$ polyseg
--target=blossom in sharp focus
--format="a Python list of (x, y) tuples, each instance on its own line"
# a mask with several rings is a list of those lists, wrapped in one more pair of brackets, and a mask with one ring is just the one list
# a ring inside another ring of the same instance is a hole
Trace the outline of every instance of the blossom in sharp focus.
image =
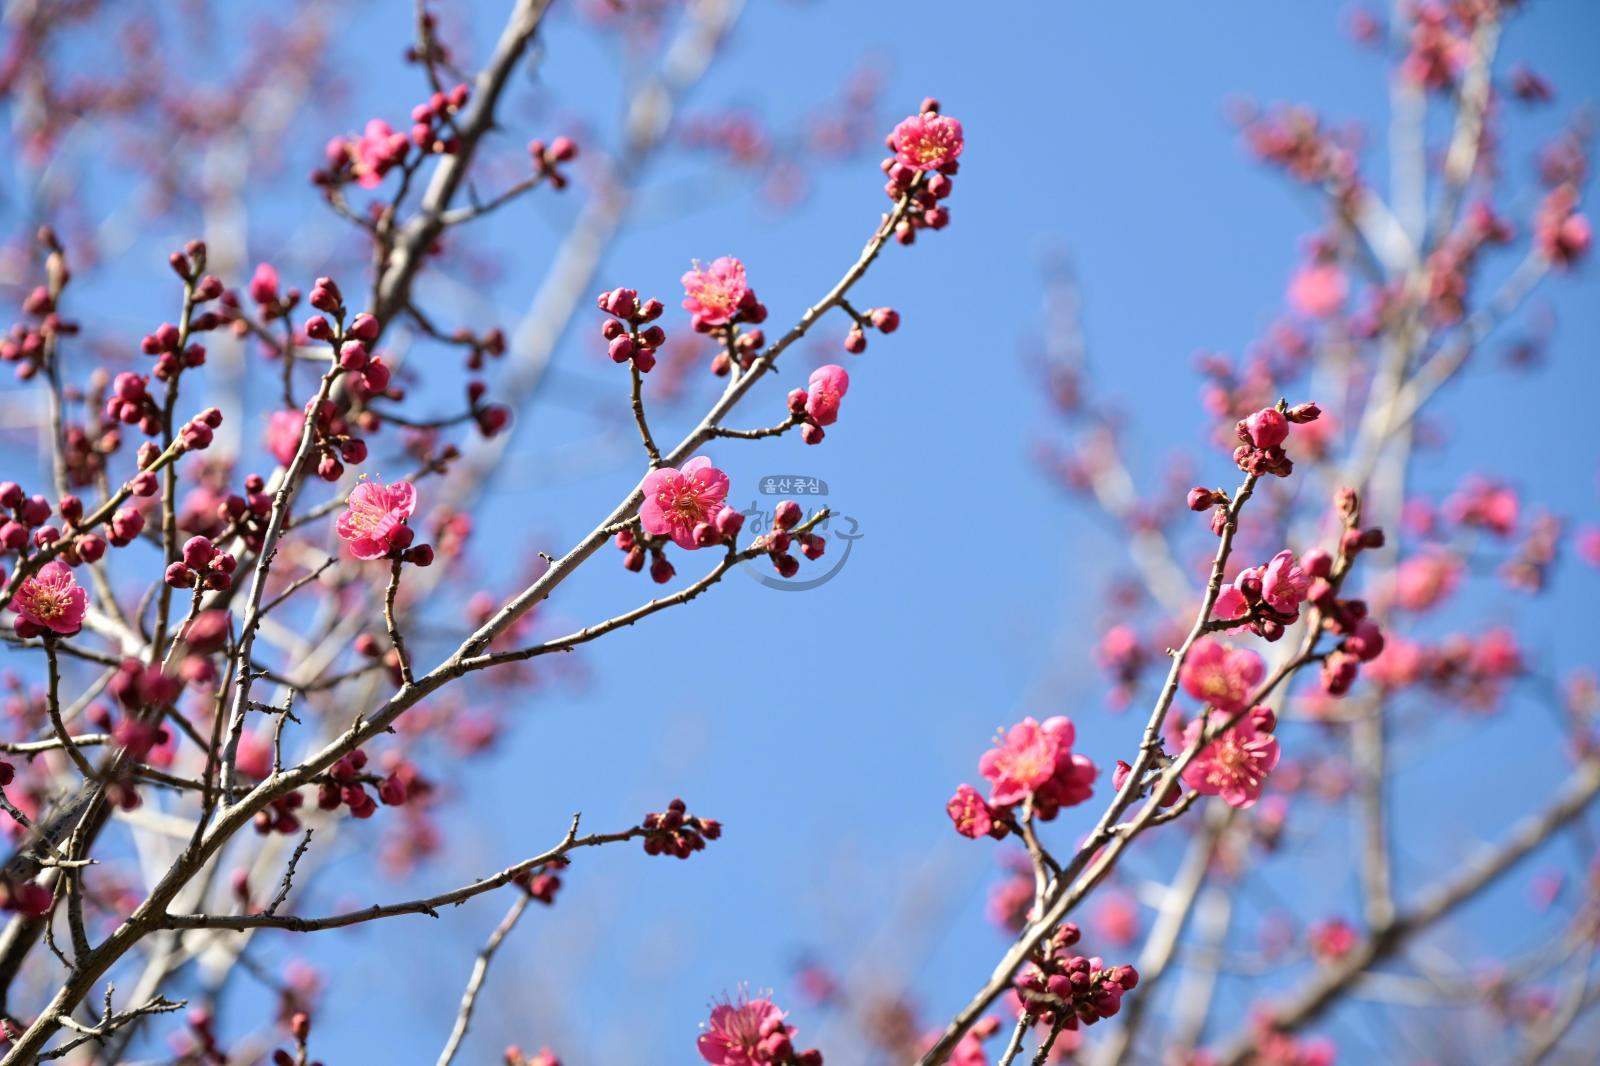
[(840, 403), (849, 386), (849, 376), (843, 367), (833, 364), (828, 364), (813, 371), (808, 380), (808, 390), (805, 408), (807, 414), (820, 426), (829, 426), (836, 422)]
[(1261, 580), (1262, 599), (1270, 606), (1285, 616), (1297, 617), (1300, 605), (1306, 599), (1312, 579), (1297, 560), (1293, 552), (1286, 549), (1276, 554), (1265, 567)]
[(408, 547), (412, 538), (412, 532), (406, 522), (416, 508), (416, 491), (410, 482), (400, 481), (385, 485), (381, 482), (362, 480), (351, 493), (346, 510), (339, 516), (336, 525), (337, 535), (350, 543), (351, 554), (358, 559), (369, 560), (385, 557), (393, 550)]
[(939, 170), (956, 162), (964, 147), (964, 136), (961, 124), (957, 119), (933, 113), (925, 113), (906, 118), (894, 128), (891, 137), (897, 160), (904, 165), (923, 171)]
[(707, 267), (696, 266), (681, 277), (686, 296), (681, 306), (701, 325), (714, 327), (727, 325), (746, 301), (752, 299), (744, 264), (737, 258), (725, 256), (715, 260)]
[[(1258, 707), (1205, 747), (1183, 771), (1181, 777), (1185, 784), (1199, 794), (1219, 796), (1227, 805), (1240, 809), (1250, 808), (1259, 799), (1267, 776), (1278, 764), (1280, 753), (1278, 741), (1269, 732), (1273, 722), (1270, 711)], [(1188, 747), (1198, 740), (1207, 720), (1200, 718), (1189, 723), (1184, 733), (1184, 744)]]
[(87, 605), (87, 592), (76, 584), (71, 568), (59, 560), (50, 560), (35, 574), (23, 581), (16, 591), (10, 606), (19, 616), (17, 627), (19, 635), (32, 636), (44, 631), (65, 635), (75, 634), (81, 628)]
[(1180, 680), (1186, 692), (1196, 699), (1204, 701), (1220, 711), (1231, 713), (1244, 707), (1264, 673), (1264, 665), (1259, 655), (1246, 649), (1235, 649), (1208, 638), (1202, 638), (1194, 643), (1180, 672)]
[(699, 546), (695, 536), (696, 527), (713, 521), (723, 506), (729, 487), (729, 480), (726, 474), (713, 466), (709, 457), (698, 456), (685, 463), (681, 469), (659, 468), (647, 475), (642, 485), (644, 497), (639, 514), (642, 527), (653, 535), (667, 535), (681, 548), (692, 551)]
[(1090, 797), (1097, 770), (1092, 761), (1071, 751), (1075, 731), (1070, 719), (1056, 715), (1040, 723), (1029, 716), (998, 738), (996, 746), (984, 752), (979, 763), (979, 771), (991, 784), (990, 805), (1003, 807), (1018, 804), (1032, 794), (1035, 809), (1041, 818), (1048, 820), (1055, 816), (1060, 808), (1079, 804)]

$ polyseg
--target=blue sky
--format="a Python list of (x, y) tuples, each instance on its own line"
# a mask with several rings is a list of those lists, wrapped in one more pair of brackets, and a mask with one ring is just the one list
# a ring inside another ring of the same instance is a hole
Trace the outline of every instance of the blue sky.
[[(1166, 455), (1188, 451), (1207, 482), (1226, 478), (1227, 457), (1209, 448), (1191, 356), (1200, 349), (1239, 353), (1281, 313), (1285, 280), (1320, 219), (1316, 203), (1248, 159), (1223, 111), (1229, 97), (1309, 103), (1366, 126), (1380, 177), (1386, 100), (1384, 60), (1347, 42), (1336, 2), (939, 7), (890, 1), (866, 7), (838, 2), (753, 4), (690, 111), (742, 105), (780, 125), (804, 115), (869, 57), (885, 65), (884, 128), (933, 93), (969, 135), (947, 230), (888, 253), (860, 288), (860, 304), (896, 306), (905, 324), (849, 363), (851, 390), (825, 444), (725, 442), (710, 451), (746, 503), (764, 474), (805, 473), (828, 481), (830, 503), (859, 520), (863, 535), (836, 579), (800, 595), (744, 580), (578, 652), (587, 681), (531, 692), (502, 751), (473, 762), (458, 783), (447, 857), (408, 885), (365, 885), (359, 856), (326, 873), (357, 896), (398, 898), (489, 872), (554, 843), (574, 809), (596, 830), (628, 824), (674, 795), (727, 824), (727, 836), (687, 864), (651, 859), (630, 848), (580, 856), (558, 907), (531, 913), (497, 961), (465, 1061), (482, 1061), (506, 1043), (549, 1044), (571, 1062), (688, 1062), (707, 1000), (746, 981), (794, 1002), (793, 963), (805, 952), (882, 982), (902, 981), (935, 1021), (965, 1001), (1004, 945), (981, 914), (996, 849), (954, 836), (942, 808), (996, 728), (1024, 715), (1071, 714), (1084, 751), (1105, 767), (1132, 749), (1140, 715), (1110, 716), (1092, 654), (1107, 578), (1127, 570), (1117, 535), (1041, 477), (1029, 454), (1051, 430), (1049, 407), (1020, 347), (1040, 326), (1043, 256), (1064, 248), (1080, 275), (1087, 337), (1101, 392), (1128, 414), (1131, 465), (1154, 486)], [(661, 173), (672, 195), (609, 251), (599, 280), (674, 300), (689, 259), (738, 254), (779, 327), (825, 291), (854, 257), (884, 205), (874, 153), (819, 166), (812, 197), (787, 215), (707, 174), (705, 160), (675, 159)], [(1546, 368), (1517, 378), (1482, 360), (1439, 408), (1451, 449), (1418, 459), (1417, 483), (1442, 492), (1469, 469), (1504, 476), (1574, 521), (1596, 521), (1595, 351), (1600, 315), (1592, 266), (1540, 292), (1559, 324)], [(599, 404), (625, 404), (624, 377), (594, 356), (597, 318), (583, 310), (499, 474), (501, 495), (474, 539), (486, 574), (533, 542), (557, 552), (585, 533), (640, 473), (627, 450), (589, 446), (629, 426), (594, 418)], [(312, 1050), (329, 1061), (424, 1061), (442, 1044), (473, 954), (503, 908), (485, 899), (433, 922), (409, 918), (342, 935), (310, 954), (332, 965), (329, 1014), (362, 1011), (362, 1026), (327, 1025)], [(1401, 860), (1401, 886), (1522, 810), (1460, 781), (1553, 781), (1565, 764), (1537, 706), (1519, 702), (1499, 720), (1459, 731), (1451, 752), (1402, 775), (1396, 796), (1430, 832)], [(1557, 106), (1514, 118), (1503, 165), (1527, 190), (1531, 151), (1600, 86), (1591, 53), (1600, 12), (1578, 0), (1547, 0), (1512, 22), (1504, 48), (1555, 82)], [(395, 121), (421, 91), (396, 61), (404, 22), (371, 4), (347, 16), (362, 40), (359, 87), (304, 135), (308, 163), (323, 139), (378, 112)], [(1563, 588), (1539, 601), (1474, 590), (1457, 626), (1514, 619), (1548, 671), (1594, 661), (1571, 617), (1596, 591), (1597, 575), (1568, 561)], [(541, 194), (504, 212), (477, 238), (508, 263), (485, 293), (508, 320), (521, 312), (570, 204)], [(512, 119), (515, 143), (581, 111), (606, 124), (618, 79), (567, 18), (554, 28), (542, 80), (559, 89), (556, 104)], [(552, 626), (606, 617), (652, 593), (604, 551), (548, 605)], [(1353, 907), (1353, 881), (1284, 863), (1273, 886), (1314, 913)], [(307, 189), (292, 209), (274, 196), (251, 225), (252, 257), (284, 255), (278, 241), (321, 209)], [(782, 380), (756, 392), (735, 425), (770, 423), (816, 356), (805, 350)], [(97, 286), (131, 300), (153, 283), (139, 263), (173, 243), (160, 233)], [(476, 41), (498, 32), (500, 2), (473, 2)], [(1086, 806), (1050, 827), (1064, 849), (1093, 818)], [(689, 406), (661, 416), (656, 436), (674, 440), (698, 412)], [(823, 1016), (797, 1005), (801, 1039), (826, 1030)], [(262, 937), (261, 957), (284, 959), (301, 945)], [(1161, 869), (1159, 847), (1140, 868)]]

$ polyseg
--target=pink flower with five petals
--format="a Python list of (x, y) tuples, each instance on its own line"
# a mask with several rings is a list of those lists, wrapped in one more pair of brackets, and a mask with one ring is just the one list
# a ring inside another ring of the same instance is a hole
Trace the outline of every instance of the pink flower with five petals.
[(655, 469), (644, 479), (641, 487), (644, 497), (639, 513), (641, 524), (647, 533), (669, 536), (681, 549), (693, 550), (699, 546), (695, 538), (695, 527), (712, 522), (723, 506), (729, 489), (729, 480), (726, 474), (713, 466), (709, 458), (697, 455), (678, 469), (667, 467)]
[(395, 550), (407, 547), (412, 539), (412, 532), (406, 523), (416, 508), (416, 494), (414, 486), (406, 480), (386, 485), (380, 482), (363, 480), (352, 491), (345, 510), (336, 521), (336, 533), (350, 544), (351, 554), (358, 559), (369, 560), (383, 558)]

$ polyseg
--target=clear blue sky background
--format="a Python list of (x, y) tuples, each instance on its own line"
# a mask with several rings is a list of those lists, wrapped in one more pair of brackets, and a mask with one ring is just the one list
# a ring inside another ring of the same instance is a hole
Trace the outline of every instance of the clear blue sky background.
[[(574, 809), (595, 829), (626, 825), (675, 794), (727, 824), (727, 837), (686, 864), (617, 849), (581, 856), (558, 907), (532, 913), (498, 960), (465, 1060), (479, 1063), (509, 1042), (552, 1045), (570, 1063), (689, 1062), (707, 1000), (744, 982), (779, 990), (804, 1038), (829, 1030), (820, 1012), (800, 1007), (790, 977), (802, 953), (908, 988), (935, 1021), (966, 1000), (1004, 945), (981, 913), (997, 852), (953, 835), (942, 807), (997, 727), (1026, 715), (1071, 714), (1083, 749), (1105, 768), (1133, 747), (1138, 716), (1109, 716), (1091, 655), (1106, 579), (1126, 568), (1117, 537), (1039, 476), (1029, 450), (1051, 428), (1047, 404), (1018, 347), (1038, 326), (1042, 254), (1067, 247), (1081, 276), (1089, 345), (1102, 390), (1130, 411), (1133, 466), (1154, 482), (1165, 454), (1189, 450), (1207, 482), (1225, 478), (1227, 457), (1209, 449), (1190, 356), (1200, 348), (1238, 353), (1278, 315), (1299, 239), (1321, 221), (1311, 200), (1247, 158), (1222, 110), (1229, 95), (1311, 103), (1369, 127), (1379, 179), (1387, 97), (1384, 60), (1344, 38), (1338, 3), (986, 5), (854, 4), (754, 4), (690, 110), (742, 104), (780, 124), (806, 113), (872, 54), (887, 60), (886, 127), (931, 92), (966, 125), (968, 145), (947, 231), (889, 253), (861, 288), (859, 303), (897, 306), (905, 325), (854, 360), (842, 420), (819, 449), (794, 439), (714, 448), (743, 504), (763, 474), (801, 472), (827, 479), (833, 503), (863, 526), (847, 567), (822, 589), (791, 596), (736, 578), (695, 604), (606, 639), (580, 653), (590, 681), (531, 694), (507, 745), (460, 780), (447, 857), (412, 883), (370, 889), (386, 899), (484, 874), (554, 843)], [(1546, 371), (1516, 379), (1484, 361), (1443, 404), (1453, 452), (1419, 460), (1418, 482), (1444, 491), (1468, 468), (1508, 477), (1572, 519), (1596, 520), (1595, 350), (1600, 318), (1592, 267), (1540, 294), (1560, 323)], [(721, 195), (633, 230), (608, 256), (603, 278), (670, 299), (689, 259), (739, 254), (779, 326), (823, 292), (854, 256), (884, 204), (874, 153), (820, 173), (814, 196), (797, 213), (777, 215), (754, 196)], [(408, 918), (343, 935), (311, 957), (335, 962), (326, 1000), (330, 1018), (362, 1011), (363, 1027), (331, 1025), (312, 1050), (329, 1062), (430, 1062), (445, 1037), (472, 956), (503, 907), (485, 899), (435, 922)], [(475, 540), (484, 560), (573, 543), (639, 476), (618, 451), (575, 465), (570, 444), (593, 438), (598, 398), (626, 402), (623, 375), (593, 359), (593, 320), (581, 316), (502, 473), (503, 496)], [(1563, 771), (1563, 758), (1538, 708), (1518, 703), (1500, 722), (1470, 727), (1398, 787), (1430, 835), (1401, 861), (1402, 892), (1418, 868), (1459, 859), (1468, 840), (1495, 833)], [(1530, 153), (1578, 103), (1600, 97), (1593, 52), (1600, 13), (1581, 0), (1544, 0), (1512, 23), (1504, 48), (1554, 80), (1559, 106), (1515, 118), (1503, 165), (1527, 189)], [(326, 135), (356, 127), (376, 106), (393, 121), (420, 91), (396, 61), (406, 23), (392, 3), (351, 11), (363, 83), (305, 136), (307, 163)], [(1546, 673), (1594, 659), (1573, 619), (1598, 590), (1596, 574), (1568, 561), (1564, 589), (1543, 600), (1469, 595), (1457, 626), (1514, 618)], [(510, 267), (488, 292), (511, 321), (522, 311), (566, 208), (543, 196), (500, 214), (483, 246), (507, 250)], [(606, 122), (615, 78), (566, 19), (552, 31), (545, 75), (564, 105)], [(551, 618), (580, 623), (614, 613), (652, 592), (605, 552), (549, 606)], [(1314, 913), (1352, 909), (1353, 876), (1310, 876), (1286, 863), (1273, 883)], [(320, 209), (308, 189), (293, 215), (267, 212), (252, 232), (254, 256), (279, 255), (272, 238)], [(736, 424), (772, 422), (809, 354), (757, 395)], [(164, 235), (117, 269), (121, 294), (144, 292)], [(502, 0), (474, 0), (471, 16), (481, 44), (499, 29)], [(1064, 849), (1093, 817), (1085, 806), (1050, 828)], [(1501, 917), (1517, 940), (1537, 932), (1520, 907)], [(281, 960), (303, 944), (262, 938), (257, 952)], [(549, 132), (548, 121), (511, 118), (516, 139)], [(365, 861), (351, 857), (334, 879), (361, 886)], [(657, 433), (675, 440), (692, 415), (682, 408)]]

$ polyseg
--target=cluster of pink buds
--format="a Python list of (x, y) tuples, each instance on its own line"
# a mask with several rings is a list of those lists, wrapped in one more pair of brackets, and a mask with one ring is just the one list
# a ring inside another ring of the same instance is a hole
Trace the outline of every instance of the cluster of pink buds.
[(1291, 177), (1308, 184), (1330, 183), (1340, 190), (1354, 190), (1357, 185), (1358, 162), (1352, 146), (1334, 132), (1323, 126), (1316, 112), (1307, 107), (1278, 107), (1265, 113), (1248, 112), (1244, 118), (1243, 136), (1249, 151), (1261, 161), (1283, 168)]
[(108, 419), (130, 425), (137, 425), (146, 436), (154, 436), (161, 432), (161, 409), (148, 391), (149, 378), (132, 372), (121, 372), (113, 380), (111, 390), (105, 402), (104, 413)]
[(1106, 967), (1101, 958), (1081, 956), (1070, 951), (1080, 938), (1080, 931), (1075, 923), (1067, 922), (1058, 927), (1035, 951), (1013, 980), (1013, 987), (1020, 1002), (1023, 1015), (1031, 1022), (1072, 1029), (1112, 1017), (1119, 1012), (1123, 994), (1137, 986), (1139, 975), (1133, 966)]
[[(1239, 468), (1247, 474), (1288, 477), (1294, 466), (1281, 447), (1288, 438), (1290, 425), (1308, 423), (1316, 420), (1321, 412), (1315, 403), (1304, 403), (1282, 410), (1275, 407), (1264, 408), (1237, 423), (1236, 432), (1241, 444), (1235, 449), (1234, 458)], [(1203, 510), (1205, 505), (1197, 507), (1191, 493), (1191, 509)]]
[(363, 188), (374, 188), (381, 183), (389, 171), (405, 162), (411, 143), (406, 134), (395, 132), (386, 121), (376, 118), (368, 121), (360, 137), (335, 137), (328, 142), (325, 149), (326, 167), (313, 172), (311, 179), (317, 185), (335, 187), (354, 181)]
[[(108, 714), (96, 715), (90, 719), (108, 731), (127, 759), (136, 762), (156, 762), (159, 754), (155, 749), (168, 745), (172, 738), (166, 727), (159, 722), (159, 718), (141, 718), (130, 712), (111, 725)], [(134, 810), (142, 804), (142, 799), (137, 790), (137, 781), (130, 768), (124, 765), (122, 775), (107, 783), (107, 799), (123, 810)], [(125, 663), (123, 676), (132, 676)], [(174, 684), (181, 691), (181, 681)]]
[(325, 401), (316, 407), (312, 448), (317, 460), (316, 473), (326, 481), (337, 481), (345, 474), (346, 463), (357, 465), (366, 461), (369, 452), (364, 439), (355, 435), (355, 428), (335, 402)]
[(491, 327), (480, 334), (467, 327), (463, 326), (453, 331), (450, 338), (452, 342), (468, 350), (466, 369), (479, 372), (484, 366), (486, 357), (497, 359), (504, 355), (506, 350), (506, 339), (503, 329), (497, 326)]
[(598, 308), (612, 316), (602, 324), (602, 336), (608, 341), (608, 352), (613, 361), (620, 364), (631, 361), (641, 373), (648, 373), (656, 364), (656, 351), (666, 342), (666, 334), (660, 326), (650, 325), (665, 311), (662, 302), (653, 298), (641, 302), (635, 289), (619, 288), (601, 294), (598, 298)]
[[(141, 351), (145, 354), (157, 358), (153, 376), (162, 381), (172, 381), (185, 369), (204, 365), (206, 358), (206, 348), (197, 342), (180, 347), (181, 334), (178, 327), (170, 323), (164, 323), (152, 333), (145, 336), (141, 341)], [(217, 280), (212, 276), (207, 275), (207, 281)]]
[(1418, 87), (1439, 91), (1451, 88), (1471, 55), (1471, 46), (1465, 34), (1455, 24), (1451, 7), (1437, 0), (1426, 0), (1415, 9), (1415, 20), (1410, 33), (1409, 49), (1400, 66), (1401, 75)]
[(851, 354), (860, 354), (867, 349), (866, 329), (870, 327), (886, 335), (894, 333), (900, 323), (899, 313), (891, 307), (872, 308), (855, 319), (854, 323), (847, 333), (843, 343), (845, 350)]
[(882, 168), (888, 179), (884, 191), (894, 201), (910, 198), (910, 209), (896, 225), (895, 237), (902, 244), (912, 244), (919, 229), (943, 229), (949, 222), (949, 210), (940, 202), (950, 195), (964, 145), (964, 135), (960, 121), (941, 114), (938, 99), (925, 98), (916, 114), (901, 121), (886, 138), (886, 145), (893, 155), (883, 161)]
[(719, 822), (687, 814), (686, 804), (681, 798), (674, 798), (664, 812), (649, 812), (640, 824), (645, 833), (643, 843), (644, 851), (650, 855), (668, 855), (684, 860), (693, 853), (704, 849), (707, 841), (719, 839), (722, 827)]
[(512, 881), (525, 889), (531, 898), (545, 905), (553, 905), (563, 882), (559, 873), (569, 865), (568, 860), (558, 858), (544, 865), (517, 875)]
[(849, 375), (843, 368), (832, 363), (818, 368), (809, 376), (807, 389), (794, 389), (788, 394), (787, 403), (792, 418), (800, 420), (801, 436), (806, 444), (813, 445), (821, 443), (825, 436), (824, 427), (836, 423), (840, 404), (849, 387)]
[(1091, 759), (1071, 751), (1076, 731), (1070, 719), (1055, 715), (1041, 723), (1028, 716), (997, 738), (996, 745), (983, 753), (979, 761), (979, 773), (992, 784), (987, 801), (972, 785), (962, 784), (945, 808), (958, 832), (972, 839), (983, 836), (1004, 837), (1016, 818), (1015, 809), (1026, 804), (1039, 819), (1052, 820), (1064, 808), (1079, 804), (1090, 798), (1097, 770)]
[(232, 575), (238, 562), (231, 553), (217, 549), (209, 538), (195, 535), (182, 546), (182, 559), (169, 565), (165, 574), (165, 583), (174, 588), (203, 588), (224, 592), (232, 586)]
[[(133, 542), (144, 530), (146, 523), (144, 511), (134, 506), (122, 507), (114, 512), (108, 524), (107, 532), (110, 545), (117, 547), (125, 547)], [(147, 497), (155, 494), (155, 479), (146, 471), (132, 480), (135, 495)]]
[(471, 381), (467, 387), (467, 396), (473, 420), (485, 438), (492, 438), (502, 430), (510, 422), (511, 410), (504, 404), (484, 403), (483, 400), (488, 388), (482, 381)]
[(266, 481), (261, 475), (253, 473), (247, 476), (244, 483), (245, 495), (230, 494), (216, 507), (216, 514), (228, 533), (236, 533), (242, 537), (247, 548), (253, 551), (259, 548), (264, 539), (272, 505), (272, 498), (266, 491)]
[(1491, 205), (1483, 200), (1473, 204), (1461, 229), (1446, 236), (1429, 258), (1429, 287), (1427, 298), (1430, 318), (1440, 326), (1454, 325), (1465, 317), (1471, 272), (1482, 250), (1488, 245), (1504, 245), (1514, 237), (1511, 225), (1495, 213)]
[(1540, 252), (1552, 265), (1564, 269), (1576, 263), (1587, 251), (1592, 241), (1592, 228), (1587, 218), (1576, 212), (1578, 197), (1577, 187), (1570, 183), (1564, 183), (1551, 190), (1542, 201), (1534, 220), (1534, 233), (1535, 243)]
[(129, 712), (140, 713), (174, 707), (184, 691), (182, 679), (166, 674), (160, 664), (146, 664), (132, 658), (123, 660), (107, 684), (107, 693)]
[(808, 559), (814, 561), (825, 553), (826, 538), (811, 532), (791, 533), (803, 520), (803, 510), (795, 500), (782, 500), (774, 509), (772, 530), (759, 538), (753, 545), (767, 553), (776, 571), (784, 578), (791, 578), (798, 572), (799, 564), (790, 551), (797, 543), (801, 552)]
[(1330, 696), (1341, 696), (1347, 693), (1359, 674), (1360, 664), (1375, 660), (1384, 650), (1385, 638), (1378, 624), (1369, 617), (1366, 601), (1356, 598), (1343, 599), (1338, 596), (1339, 577), (1346, 572), (1360, 551), (1382, 547), (1385, 542), (1383, 531), (1377, 528), (1359, 529), (1360, 502), (1355, 490), (1343, 488), (1336, 495), (1335, 507), (1346, 528), (1341, 538), (1337, 560), (1325, 553), (1307, 553), (1306, 568), (1312, 579), (1306, 598), (1320, 611), (1323, 629), (1343, 638), (1322, 664), (1322, 687)]
[(557, 190), (565, 189), (569, 179), (558, 170), (558, 165), (569, 162), (578, 156), (577, 144), (569, 137), (557, 136), (548, 145), (541, 139), (532, 140), (527, 147), (538, 178), (546, 180)]
[(454, 154), (460, 150), (460, 138), (454, 131), (454, 117), (466, 104), (470, 96), (470, 86), (461, 82), (448, 92), (435, 91), (428, 100), (412, 109), (410, 138), (412, 143), (424, 152), (432, 154)]
[[(62, 531), (48, 522), (54, 512), (47, 498), (37, 494), (29, 496), (17, 482), (0, 482), (0, 553), (24, 551), (30, 544), (39, 549), (59, 541)], [(72, 545), (76, 553), (69, 561), (95, 561), (103, 555), (106, 542), (92, 534), (85, 534)], [(59, 502), (62, 518), (71, 529), (83, 518), (83, 504), (79, 497), (67, 494)]]
[[(280, 292), (280, 279), (276, 268), (269, 263), (262, 262), (256, 266), (247, 287), (248, 295), (257, 305), (264, 320), (269, 321), (282, 317), (287, 317), (298, 304), (301, 298), (300, 290), (291, 288), (285, 292)], [(241, 335), (248, 330), (242, 321), (235, 319), (235, 333)]]
[(304, 806), (304, 796), (299, 790), (293, 790), (274, 799), (268, 806), (254, 814), (253, 825), (257, 833), (265, 835), (275, 832), (286, 835), (297, 833), (301, 827), (301, 820), (296, 812)]
[[(57, 311), (56, 300), (49, 287), (39, 286), (32, 290), (22, 303), (22, 311), (35, 321), (13, 325), (8, 334), (0, 343), (0, 360), (16, 364), (15, 374), (19, 380), (28, 381), (44, 368), (48, 341), (51, 337), (76, 334), (79, 328), (76, 323), (62, 319)], [(70, 276), (53, 233), (46, 229), (41, 231), (41, 241), (51, 250), (50, 265), (53, 285), (58, 289), (66, 283)]]
[(369, 760), (363, 750), (357, 749), (337, 760), (328, 772), (328, 780), (322, 782), (318, 787), (317, 807), (324, 811), (332, 811), (343, 805), (348, 806), (351, 815), (359, 819), (369, 818), (377, 811), (377, 803), (363, 786), (370, 778), (362, 773)]
[(214, 430), (222, 425), (223, 415), (219, 408), (211, 407), (193, 417), (179, 429), (178, 438), (184, 449), (194, 451), (203, 450), (209, 447), (214, 438)]

